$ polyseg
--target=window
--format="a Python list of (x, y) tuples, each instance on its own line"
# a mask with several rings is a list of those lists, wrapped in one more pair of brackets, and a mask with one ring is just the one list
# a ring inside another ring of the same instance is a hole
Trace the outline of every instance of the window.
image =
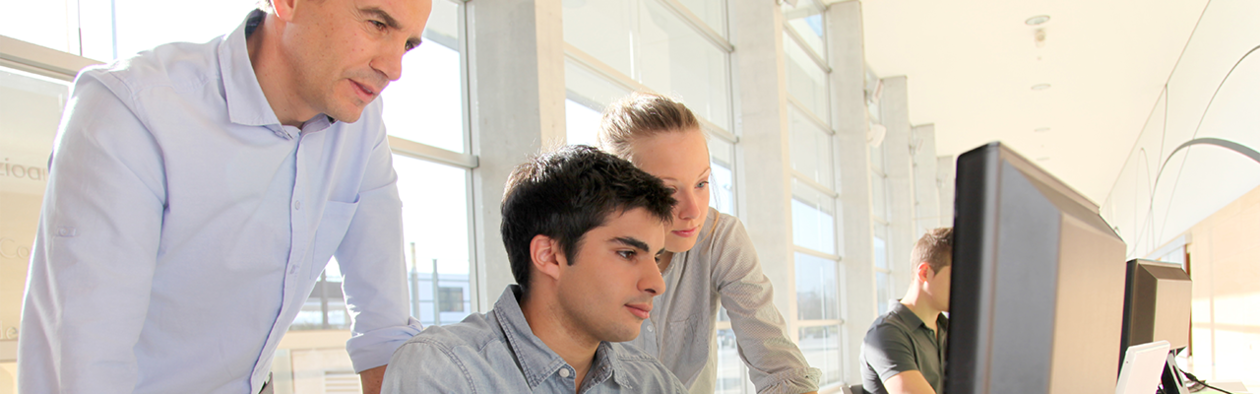
[(628, 88), (598, 75), (597, 73), (571, 60), (565, 61), (566, 104), (566, 125), (567, 143), (572, 144), (598, 145), (597, 137), (602, 113), (606, 106), (630, 93), (635, 88)]
[(820, 383), (824, 386), (840, 383), (842, 364), (840, 337), (842, 323), (839, 290), (840, 255), (838, 225), (840, 191), (838, 187), (835, 134), (830, 121), (829, 80), (830, 70), (823, 55), (822, 17), (820, 4), (806, 0), (794, 6), (783, 5), (785, 20), (783, 40), (787, 78), (789, 139), (792, 170), (792, 228), (795, 247), (796, 318), (795, 322), (798, 344), (810, 365), (824, 371)]
[(18, 334), (23, 289), (25, 285), (32, 248), (37, 230), (43, 197), (47, 183), (49, 157), (64, 105), (69, 97), (69, 86), (67, 82), (11, 69), (0, 67), (0, 340), (14, 340)]
[(464, 100), (453, 99), (463, 96), (462, 66), (459, 41), (460, 6), (450, 0), (432, 1), (433, 9), (423, 36), (423, 43), (404, 56), (402, 78), (393, 82), (381, 93), (384, 106), (384, 118), (389, 135), (454, 152), (465, 153), (465, 121)]
[(840, 382), (842, 378), (841, 369), (839, 326), (835, 325), (822, 325), (818, 326), (806, 326), (799, 329), (799, 341), (798, 345), (810, 366), (821, 369), (820, 385), (824, 386)]
[(466, 312), (464, 297), (466, 288), (462, 287), (439, 287), (439, 313), (454, 312)]
[(876, 300), (878, 313), (882, 315), (889, 310), (890, 302), (896, 299), (893, 288), (893, 271), (889, 261), (890, 251), (888, 247), (891, 234), (889, 227), (891, 220), (891, 198), (889, 194), (888, 178), (885, 172), (885, 161), (887, 146), (882, 144), (870, 148), (871, 188), (873, 232), (873, 257), (876, 275)]
[(196, 15), (196, 18), (171, 18), (172, 4), (155, 0), (114, 0), (109, 1), (59, 2), (18, 2), (6, 3), (4, 13), (0, 13), (0, 34), (50, 48), (102, 61), (128, 56), (164, 43), (177, 41), (192, 42), (204, 42), (230, 32), (242, 22), (250, 10), (256, 7), (255, 0), (232, 0), (209, 2), (184, 2), (179, 4), (179, 15)]
[[(394, 160), (394, 166), (399, 175), (399, 190), (403, 203), (404, 246), (413, 316), (427, 326), (458, 322), (471, 312), (471, 270), (467, 182), (469, 170), (396, 153)], [(443, 288), (460, 288), (459, 297), (451, 299), (453, 293), (446, 293)], [(448, 303), (459, 303), (447, 308)]]
[(735, 144), (722, 137), (715, 136), (711, 134), (708, 141), (711, 158), (710, 206), (725, 214), (735, 215), (734, 154)]
[[(436, 0), (424, 34), (424, 43), (403, 57), (403, 77), (383, 91), (384, 120), (394, 152), (393, 165), (398, 175), (397, 185), (403, 205), (404, 255), (412, 316), (429, 325), (457, 322), (472, 312), (471, 283), (469, 188), (470, 168), (462, 164), (469, 156), (465, 155), (467, 145), (460, 36), (461, 5), (448, 0)], [(336, 315), (331, 317), (299, 316), (301, 321), (347, 321), (344, 325), (321, 326), (325, 329), (347, 329), (349, 322), (344, 316), (344, 302), (341, 298), (339, 267), (334, 259), (324, 271), (329, 283), (322, 282), (312, 291), (311, 300), (327, 299), (331, 309), (316, 309), (314, 300), (301, 313), (306, 314), (327, 310)], [(292, 330), (316, 328), (309, 324), (295, 325)], [(330, 287), (337, 287), (336, 297), (328, 297)], [(457, 297), (454, 292), (443, 292), (445, 288), (461, 289)]]
[[(568, 56), (627, 89), (653, 91), (680, 99), (698, 116), (724, 130), (730, 129), (731, 123), (728, 54), (730, 46), (722, 37), (708, 37), (698, 32), (697, 28), (715, 30), (699, 21), (685, 18), (656, 0), (629, 0), (610, 2), (569, 2), (564, 7), (564, 29)], [(581, 81), (565, 82), (571, 91), (582, 89)], [(570, 67), (566, 67), (566, 80), (575, 76)], [(703, 3), (716, 3), (710, 0)]]

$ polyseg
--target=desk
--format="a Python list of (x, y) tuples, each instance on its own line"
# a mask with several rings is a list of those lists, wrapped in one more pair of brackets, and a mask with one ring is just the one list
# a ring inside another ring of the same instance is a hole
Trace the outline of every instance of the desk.
[[(1243, 383), (1236, 381), (1227, 381), (1217, 382), (1209, 381), (1208, 384), (1230, 392), (1236, 394), (1247, 394), (1251, 393)], [(1204, 391), (1200, 391), (1199, 393), (1220, 393), (1210, 389), (1205, 389)]]

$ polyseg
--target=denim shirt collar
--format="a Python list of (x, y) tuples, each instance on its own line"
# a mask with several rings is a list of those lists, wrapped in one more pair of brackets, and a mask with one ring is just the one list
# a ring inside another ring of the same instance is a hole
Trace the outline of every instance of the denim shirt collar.
[[(281, 125), (262, 90), (252, 66), (246, 39), (253, 32), (264, 23), (267, 13), (254, 9), (238, 27), (221, 41), (218, 48), (218, 59), (229, 120), (233, 123), (250, 126), (264, 126), (283, 138), (295, 138), (298, 131)], [(314, 132), (328, 128), (335, 121), (323, 114), (318, 114), (303, 124), (300, 132)]]
[[(521, 291), (519, 285), (509, 285), (494, 306), (493, 313), (502, 331), (531, 390), (569, 364), (553, 351), (532, 332), (525, 318), (518, 302)], [(592, 373), (588, 373), (589, 378), (584, 381), (583, 387), (601, 383), (611, 376), (617, 384), (627, 389), (633, 388), (637, 383), (630, 374), (626, 373), (618, 356), (618, 352), (615, 346), (608, 342), (601, 342), (598, 347), (591, 368)]]

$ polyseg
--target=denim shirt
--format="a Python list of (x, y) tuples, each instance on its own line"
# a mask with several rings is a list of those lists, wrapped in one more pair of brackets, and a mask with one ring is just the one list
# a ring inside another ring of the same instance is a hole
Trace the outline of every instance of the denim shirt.
[(444, 326), (431, 326), (398, 349), (388, 366), (381, 394), (414, 393), (594, 393), (686, 393), (686, 388), (655, 358), (634, 348), (617, 343), (601, 342), (594, 356), (594, 360), (580, 390), (575, 391), (575, 370), (532, 333), (518, 302), (520, 288), (511, 284), (503, 293), (491, 312), (471, 315), (460, 323)]

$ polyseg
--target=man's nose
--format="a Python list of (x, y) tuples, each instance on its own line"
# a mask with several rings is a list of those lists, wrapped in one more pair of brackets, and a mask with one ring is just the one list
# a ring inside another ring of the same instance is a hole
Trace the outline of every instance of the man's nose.
[(655, 296), (662, 294), (665, 290), (666, 286), (659, 268), (657, 264), (640, 264), (643, 266), (645, 271), (639, 284), (641, 290), (649, 293)]
[(402, 58), (406, 51), (404, 46), (389, 44), (377, 58), (373, 61), (372, 68), (383, 74), (389, 81), (395, 81), (401, 78), (402, 68)]

